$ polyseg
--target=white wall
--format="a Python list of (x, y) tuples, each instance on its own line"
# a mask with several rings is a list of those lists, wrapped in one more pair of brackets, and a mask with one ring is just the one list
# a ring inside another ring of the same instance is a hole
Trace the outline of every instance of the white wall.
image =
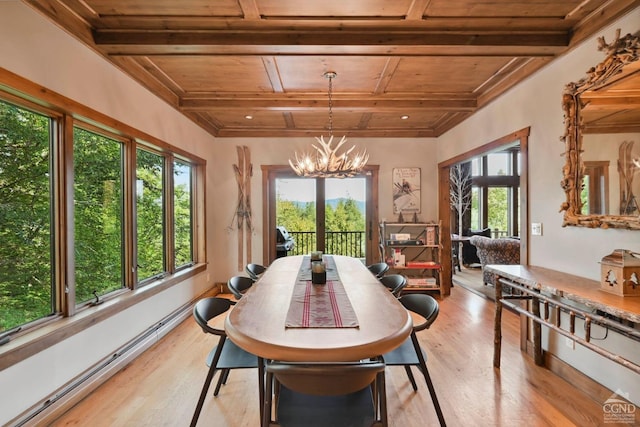
[[(213, 137), (178, 113), (100, 57), (19, 1), (0, 1), (0, 66), (8, 70), (167, 142), (189, 151), (207, 160), (209, 164), (215, 164)], [(26, 360), (0, 372), (0, 426), (4, 424), (115, 350), (160, 319), (208, 289), (207, 274), (213, 274), (211, 266), (207, 273), (194, 277), (88, 329)], [(207, 212), (214, 212), (215, 187), (211, 174), (207, 172)], [(214, 247), (213, 234), (208, 228), (207, 243), (209, 248)]]
[[(214, 264), (217, 280), (225, 281), (231, 275), (237, 274), (237, 233), (235, 223), (232, 223), (238, 192), (232, 165), (238, 163), (236, 146), (245, 145), (250, 149), (254, 172), (251, 187), (252, 202), (252, 215), (254, 228), (252, 250), (253, 262), (262, 263), (263, 210), (262, 203), (262, 178), (261, 165), (287, 165), (295, 150), (301, 153), (309, 150), (315, 139), (311, 138), (219, 138), (215, 163), (211, 170), (216, 187), (216, 207), (207, 226), (214, 229), (216, 244), (213, 249), (213, 257), (210, 261)], [(356, 145), (359, 149), (366, 148), (370, 155), (369, 164), (380, 165), (379, 178), (379, 219), (396, 220), (398, 215), (392, 213), (392, 168), (397, 167), (421, 167), (421, 212), (418, 217), (422, 220), (437, 220), (437, 163), (435, 153), (435, 139), (362, 139), (354, 138), (347, 140), (347, 144)]]
[[(543, 223), (543, 236), (529, 236), (529, 263), (599, 281), (601, 258), (619, 247), (640, 252), (640, 232), (636, 231), (574, 227), (562, 227), (563, 216), (559, 209), (566, 196), (561, 187), (564, 145), (560, 138), (564, 133), (561, 99), (565, 84), (576, 81), (585, 76), (588, 69), (604, 59), (604, 54), (597, 49), (596, 37), (586, 41), (567, 55), (544, 68), (460, 125), (438, 139), (438, 159), (443, 161), (530, 125), (529, 150), (529, 221)], [(559, 344), (551, 337), (545, 344), (561, 357), (611, 389), (630, 393), (630, 399), (640, 405), (640, 376), (579, 347), (575, 350), (565, 351), (564, 344)], [(621, 28), (621, 35), (640, 31), (640, 7), (601, 33), (607, 42), (615, 40), (615, 29)], [(604, 344), (614, 341), (611, 346), (623, 352), (640, 355), (638, 343), (627, 339), (620, 342), (614, 338)], [(615, 167), (609, 173), (616, 173)]]

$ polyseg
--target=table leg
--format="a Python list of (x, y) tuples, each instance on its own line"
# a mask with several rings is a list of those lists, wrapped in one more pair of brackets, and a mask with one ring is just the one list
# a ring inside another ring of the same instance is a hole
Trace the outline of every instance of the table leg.
[(265, 398), (265, 361), (262, 357), (258, 357), (258, 367), (259, 399), (259, 404), (260, 426), (264, 425), (263, 418), (264, 407), (266, 399)]
[(543, 366), (544, 364), (543, 354), (541, 342), (541, 330), (542, 326), (539, 322), (540, 318), (540, 300), (534, 296), (531, 300), (531, 312), (535, 317), (533, 321), (532, 330), (532, 335), (534, 359), (535, 364), (539, 366)]
[(494, 349), (493, 366), (496, 368), (500, 368), (501, 346), (501, 333), (502, 297), (502, 285), (499, 280), (500, 278), (496, 275), (495, 282), (495, 308), (494, 331)]

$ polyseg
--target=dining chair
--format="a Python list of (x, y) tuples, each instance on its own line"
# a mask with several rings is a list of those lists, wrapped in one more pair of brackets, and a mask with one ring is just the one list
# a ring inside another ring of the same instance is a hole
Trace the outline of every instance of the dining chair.
[(194, 306), (193, 313), (195, 320), (205, 333), (216, 335), (220, 339), (210, 352), (206, 360), (206, 364), (209, 368), (190, 426), (196, 426), (209, 387), (216, 372), (220, 370), (219, 378), (213, 396), (217, 396), (222, 384), (226, 383), (230, 369), (258, 368), (258, 357), (245, 351), (226, 338), (225, 331), (209, 325), (209, 321), (225, 313), (230, 309), (234, 302), (224, 298), (211, 297), (199, 300)]
[[(384, 371), (385, 365), (381, 358), (355, 362), (315, 363), (269, 361), (266, 365), (266, 389), (262, 420), (263, 426), (278, 425), (285, 427), (364, 426), (387, 426), (387, 414)], [(275, 407), (275, 421), (271, 410)]]
[(383, 355), (383, 360), (387, 366), (404, 366), (406, 372), (414, 390), (417, 391), (417, 385), (411, 370), (411, 366), (417, 366), (423, 374), (441, 426), (446, 426), (445, 420), (438, 401), (435, 389), (426, 365), (426, 352), (422, 349), (416, 336), (416, 332), (429, 328), (436, 319), (439, 313), (439, 305), (436, 299), (429, 295), (423, 294), (409, 294), (401, 296), (398, 301), (409, 311), (417, 314), (425, 320), (414, 319), (414, 324), (410, 337), (399, 347)]
[(392, 274), (381, 277), (379, 280), (383, 285), (389, 289), (394, 296), (399, 297), (402, 291), (407, 285), (407, 278), (400, 274)]
[(380, 263), (375, 263), (367, 266), (367, 267), (371, 273), (375, 275), (377, 278), (381, 278), (389, 269), (390, 268), (388, 264), (384, 262), (378, 262)]
[(255, 282), (252, 278), (244, 276), (233, 276), (228, 280), (227, 285), (230, 291), (234, 296), (237, 300), (241, 299), (243, 295)]
[(253, 263), (251, 263), (246, 265), (245, 269), (249, 276), (255, 281), (257, 281), (262, 274), (266, 271), (267, 267), (264, 266), (259, 264)]

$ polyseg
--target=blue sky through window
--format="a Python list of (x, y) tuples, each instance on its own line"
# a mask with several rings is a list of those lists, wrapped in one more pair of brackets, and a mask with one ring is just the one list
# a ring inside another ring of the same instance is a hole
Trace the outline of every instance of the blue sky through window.
[[(306, 178), (295, 178), (291, 179), (278, 179), (277, 186), (277, 191), (282, 200), (305, 202), (311, 202), (315, 201), (315, 180)], [(357, 201), (365, 202), (365, 178), (352, 178), (348, 179), (326, 179), (326, 200), (350, 197)]]

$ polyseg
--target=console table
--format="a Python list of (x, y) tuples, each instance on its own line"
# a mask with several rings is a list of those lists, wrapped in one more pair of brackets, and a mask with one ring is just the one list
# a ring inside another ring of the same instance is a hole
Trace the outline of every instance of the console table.
[[(608, 350), (591, 341), (591, 325), (596, 324), (619, 333), (636, 341), (640, 341), (640, 331), (632, 326), (640, 323), (640, 297), (623, 297), (600, 290), (600, 282), (540, 267), (516, 265), (487, 265), (486, 270), (496, 275), (495, 297), (496, 305), (494, 332), (494, 366), (500, 368), (501, 338), (501, 319), (503, 305), (525, 316), (533, 321), (531, 333), (534, 360), (537, 365), (544, 365), (541, 341), (541, 329), (543, 325), (595, 352), (640, 374), (640, 365)], [(575, 318), (583, 319), (585, 323), (584, 338), (575, 334)], [(569, 315), (569, 321), (567, 325), (561, 323), (561, 311)], [(529, 301), (524, 305), (517, 304), (513, 301)]]

